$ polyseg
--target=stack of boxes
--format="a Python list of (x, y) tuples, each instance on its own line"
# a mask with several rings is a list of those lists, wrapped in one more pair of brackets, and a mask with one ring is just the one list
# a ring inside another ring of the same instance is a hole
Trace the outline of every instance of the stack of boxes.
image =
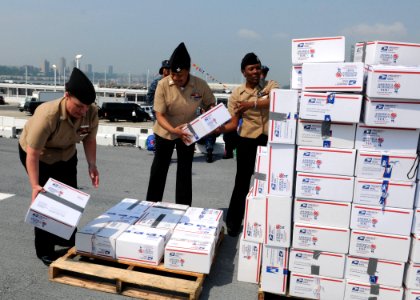
[(269, 124), (269, 141), (267, 147), (259, 147), (257, 151), (254, 182), (246, 200), (246, 207), (244, 219), (244, 227), (240, 242), (238, 273), (238, 280), (255, 283), (260, 283), (263, 291), (278, 294), (286, 294), (288, 275), (287, 269), (288, 265), (289, 249), (291, 241), (292, 199), (294, 184), (295, 147), (298, 101), (298, 91), (275, 89), (271, 93)]
[(352, 232), (349, 257), (347, 262), (346, 275), (348, 279), (346, 293), (352, 296), (360, 295), (379, 296), (385, 299), (402, 299), (403, 291), (403, 281), (406, 288), (406, 299), (416, 299), (409, 297), (409, 293), (415, 294), (420, 288), (419, 282), (420, 276), (417, 274), (417, 285), (413, 284), (416, 277), (416, 260), (413, 248), (409, 259), (410, 243), (410, 234), (413, 233), (411, 244), (415, 247), (416, 235), (416, 220), (413, 216), (417, 210), (413, 209), (416, 187), (415, 167), (418, 148), (420, 121), (420, 95), (415, 83), (419, 81), (420, 68), (411, 66), (420, 64), (420, 44), (414, 44), (376, 41), (356, 44), (357, 54), (354, 59), (366, 63), (367, 75), (362, 123), (358, 125), (356, 136), (356, 148), (358, 152), (355, 170), (356, 175), (351, 224)]
[[(350, 236), (350, 218), (353, 193), (355, 156), (354, 141), (356, 125), (359, 121), (362, 102), (363, 74), (363, 63), (344, 63), (345, 45), (344, 37), (315, 39), (311, 46), (315, 54), (310, 62), (304, 61), (302, 65), (302, 89), (300, 102), (297, 138), (296, 181), (294, 207), (294, 219), (292, 246), (289, 265), (290, 275), (290, 295), (310, 299), (343, 299), (345, 287), (344, 271)], [(299, 40), (292, 40), (292, 51), (299, 51)]]
[(79, 253), (91, 254), (97, 256), (149, 265), (159, 265), (164, 256), (165, 268), (194, 272), (209, 273), (215, 253), (216, 244), (222, 228), (222, 210), (200, 208), (164, 202), (152, 202), (126, 198), (100, 216), (91, 221), (76, 233), (76, 248)]

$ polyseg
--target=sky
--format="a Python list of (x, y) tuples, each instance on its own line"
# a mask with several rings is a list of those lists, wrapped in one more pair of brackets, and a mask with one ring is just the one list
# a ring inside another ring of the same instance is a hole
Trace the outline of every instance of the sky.
[[(60, 57), (65, 57), (68, 66), (77, 54), (83, 55), (80, 61), (82, 71), (86, 64), (92, 64), (94, 72), (105, 72), (108, 66), (112, 65), (115, 73), (140, 74), (156, 74), (163, 59), (168, 59), (179, 43), (184, 42), (190, 54), (192, 62), (217, 81), (227, 83), (239, 83), (244, 80), (240, 70), (240, 62), (247, 52), (256, 52), (263, 64), (270, 67), (268, 78), (278, 81), (282, 85), (288, 85), (290, 80), (291, 56), (291, 40), (297, 38), (346, 36), (346, 58), (350, 61), (350, 48), (357, 41), (378, 40), (420, 43), (420, 0), (353, 0), (349, 1), (335, 0), (213, 0), (209, 1), (195, 0), (178, 0), (174, 1), (154, 0), (2, 0), (0, 22), (0, 65), (13, 66), (33, 65), (39, 67), (45, 59), (58, 66)], [(206, 77), (192, 67), (191, 73)]]

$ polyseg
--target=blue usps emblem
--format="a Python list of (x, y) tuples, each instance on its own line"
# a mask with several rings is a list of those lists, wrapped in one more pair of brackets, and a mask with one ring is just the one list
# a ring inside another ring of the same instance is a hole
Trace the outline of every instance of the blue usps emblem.
[(387, 74), (382, 74), (380, 75), (379, 75), (378, 79), (381, 80), (386, 80), (387, 78)]
[(376, 104), (376, 109), (381, 110), (385, 109), (384, 108), (384, 105), (382, 104), (378, 104), (377, 106)]

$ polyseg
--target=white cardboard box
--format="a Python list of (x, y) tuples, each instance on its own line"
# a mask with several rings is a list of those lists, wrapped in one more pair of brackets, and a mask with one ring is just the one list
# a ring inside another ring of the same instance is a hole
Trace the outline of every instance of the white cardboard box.
[(292, 272), (307, 274), (324, 276), (338, 278), (344, 278), (344, 270), (346, 258), (346, 254), (335, 253), (320, 251), (316, 251), (297, 249), (293, 248), (290, 250), (289, 263), (289, 270)]
[(347, 202), (341, 202), (317, 200), (312, 200), (306, 199), (296, 198), (294, 208), (294, 222), (303, 223), (308, 223), (314, 225), (321, 225), (337, 227), (349, 227), (351, 208), (351, 203)]
[(267, 148), (268, 154), (268, 176), (267, 183), (268, 195), (285, 196), (291, 196), (292, 194), (294, 184), (295, 158), (295, 151), (296, 153), (295, 145), (279, 144), (269, 144)]
[(258, 284), (260, 281), (260, 274), (262, 250), (262, 244), (253, 242), (245, 241), (242, 236), (240, 240), (239, 248), (238, 253), (238, 267), (237, 280), (240, 281), (253, 283)]
[(289, 292), (290, 296), (300, 297), (301, 298), (311, 299), (334, 300), (343, 299), (344, 295), (345, 287), (345, 280), (321, 276), (311, 275), (306, 275), (292, 272), (290, 275), (290, 283)]
[(268, 192), (268, 183), (267, 181), (268, 177), (268, 164), (269, 160), (268, 155), (268, 151), (267, 147), (263, 146), (257, 146), (257, 152), (255, 162), (253, 181), (253, 187), (252, 196), (265, 196)]
[(409, 153), (416, 153), (419, 136), (419, 129), (408, 129), (385, 127), (374, 127), (361, 124), (357, 125), (356, 135), (355, 148), (359, 150), (390, 151)]
[(218, 209), (206, 208), (193, 207), (189, 207), (186, 211), (183, 217), (183, 219), (188, 219), (189, 221), (198, 220), (214, 222), (221, 222), (223, 219), (223, 211)]
[(407, 176), (415, 161), (416, 155), (414, 154), (400, 153), (396, 152), (374, 151), (366, 151), (360, 150), (357, 154), (355, 173), (355, 176), (365, 178), (385, 179), (399, 181), (416, 181), (415, 175), (411, 180)]
[(345, 58), (345, 36), (337, 36), (335, 37), (325, 37), (305, 38), (293, 39), (291, 48), (292, 50), (292, 65), (301, 64), (307, 62), (344, 62)]
[(264, 245), (263, 248), (262, 262), (261, 279), (261, 290), (267, 292), (282, 295), (286, 294), (288, 274), (288, 248), (279, 247), (275, 247)]
[(412, 236), (410, 248), (410, 253), (409, 257), (410, 261), (417, 263), (420, 263), (420, 235), (416, 234), (413, 234)]
[(148, 201), (142, 201), (137, 199), (125, 198), (118, 203), (109, 209), (104, 213), (109, 214), (122, 214), (135, 216), (139, 218), (140, 218), (145, 211), (150, 207), (154, 205), (154, 202)]
[(419, 235), (420, 235), (420, 207), (418, 207), (414, 209), (414, 214), (412, 228), (411, 232), (414, 234)]
[(350, 176), (354, 176), (354, 169), (356, 153), (356, 149), (348, 149), (328, 148), (316, 147), (298, 146), (297, 150), (296, 171), (325, 174), (333, 174)]
[(295, 191), (296, 197), (301, 198), (315, 199), (336, 201), (345, 202), (351, 202), (353, 198), (353, 193), (354, 177), (348, 176), (332, 175), (297, 172), (296, 179), (296, 189)]
[(364, 64), (360, 62), (342, 62), (340, 63), (303, 63), (302, 68), (302, 90), (307, 91), (313, 91), (346, 92), (344, 91), (353, 92), (363, 92), (364, 70)]
[(153, 207), (154, 209), (157, 208), (169, 209), (178, 210), (185, 212), (186, 212), (190, 205), (178, 204), (170, 202), (153, 202)]
[(293, 65), (291, 69), (290, 84), (290, 88), (293, 89), (297, 90), (301, 90), (302, 86), (302, 66), (300, 65)]
[(345, 278), (347, 279), (369, 284), (370, 283), (390, 286), (395, 287), (401, 287), (402, 285), (405, 264), (401, 262), (390, 261), (372, 258), (368, 258), (357, 256), (348, 255), (347, 258), (345, 272)]
[(404, 294), (404, 300), (420, 300), (420, 289), (418, 290), (409, 289), (405, 289)]
[(420, 264), (418, 263), (409, 262), (406, 266), (406, 270), (404, 280), (404, 284), (406, 288), (411, 289), (415, 289), (420, 290)]
[(266, 212), (265, 225), (266, 231), (264, 243), (269, 246), (282, 247), (290, 247), (291, 242), (292, 220), (292, 197), (266, 196)]
[(356, 125), (347, 123), (333, 123), (317, 121), (311, 121), (299, 119), (298, 124), (297, 141), (297, 145), (302, 146), (312, 146), (328, 148), (341, 148), (350, 149), (354, 148), (354, 144)]
[(414, 65), (420, 65), (420, 44), (411, 43), (407, 43), (387, 41), (372, 41), (366, 43), (366, 50), (365, 63), (373, 65), (403, 65), (407, 66)]
[(292, 242), (292, 247), (296, 248), (341, 253), (348, 253), (349, 237), (350, 233), (350, 229), (346, 228), (342, 228), (325, 226), (316, 226), (308, 224), (300, 223), (294, 223), (293, 237)]
[(373, 126), (384, 126), (402, 128), (420, 128), (420, 100), (405, 100), (370, 98), (366, 96), (364, 103), (364, 108), (363, 121), (366, 125)]
[(360, 117), (362, 102), (362, 95), (352, 94), (339, 94), (327, 92), (326, 93), (308, 92), (302, 92), (301, 101), (300, 99), (299, 117), (302, 119), (326, 121), (339, 122), (357, 123), (360, 121)]
[(352, 207), (351, 221), (350, 228), (356, 230), (364, 230), (381, 233), (403, 235), (409, 236), (410, 234), (413, 216), (413, 209), (408, 209), (389, 207), (373, 206), (353, 204)]
[(44, 186), (43, 188), (45, 192), (39, 193), (28, 210), (25, 218), (25, 222), (31, 225), (68, 240), (71, 236), (77, 226), (89, 199), (90, 195), (64, 184), (54, 179), (50, 178)]
[(220, 232), (220, 223), (216, 221), (199, 221), (195, 220), (187, 221), (182, 218), (181, 219), (176, 226), (174, 230), (174, 231), (178, 231), (187, 233), (191, 233), (202, 234), (207, 235), (218, 236)]
[(274, 143), (295, 144), (298, 114), (298, 108), (299, 92), (296, 90), (274, 89), (271, 91), (270, 102), (269, 123), (268, 136), (268, 140), (270, 143)]
[(157, 208), (151, 207), (143, 215), (136, 223), (136, 224), (149, 227), (158, 228), (164, 228), (174, 230), (174, 229), (182, 217), (185, 211), (172, 209)]
[(171, 238), (165, 247), (164, 262), (165, 268), (179, 270), (209, 274), (214, 255), (215, 239), (213, 242), (192, 240), (191, 239)]
[[(414, 207), (420, 207), (420, 181), (418, 177), (417, 180), (417, 186), (415, 196)], [(419, 177), (420, 173), (419, 169), (416, 176)]]
[(157, 265), (159, 264), (163, 257), (165, 244), (170, 238), (170, 229), (158, 229), (136, 225), (132, 225), (125, 230), (116, 240), (116, 259), (132, 261), (146, 264)]
[(418, 88), (418, 83), (420, 79), (420, 66), (416, 67), (412, 66), (408, 67), (404, 66), (369, 65), (367, 69), (366, 96), (373, 98), (382, 98), (405, 99), (409, 99), (420, 100), (420, 92)]
[(231, 116), (223, 103), (221, 103), (199, 116), (188, 124), (188, 125), (183, 128), (183, 130), (191, 135), (191, 141), (186, 145), (190, 145), (203, 137), (211, 132), (224, 123), (230, 120)]
[(362, 283), (350, 280), (346, 280), (345, 295), (344, 300), (368, 300), (372, 299), (389, 300), (402, 300), (403, 294), (403, 288), (401, 287), (398, 288), (379, 285), (379, 286), (372, 288), (371, 284)]
[(377, 233), (366, 231), (352, 230), (350, 240), (349, 254), (356, 256), (360, 256), (370, 258), (374, 258), (402, 262), (406, 262), (408, 257), (410, 242), (410, 237), (406, 236), (386, 234)]
[(357, 204), (382, 206), (404, 208), (412, 208), (413, 206), (416, 184), (415, 182), (403, 181), (396, 181), (376, 179), (369, 179), (356, 177), (355, 181), (353, 202)]
[(243, 224), (243, 236), (244, 240), (259, 243), (263, 243), (265, 235), (266, 215), (266, 197), (247, 197), (246, 200), (245, 212)]
[(364, 62), (365, 56), (365, 54), (366, 42), (357, 42), (354, 46), (353, 61), (356, 62)]

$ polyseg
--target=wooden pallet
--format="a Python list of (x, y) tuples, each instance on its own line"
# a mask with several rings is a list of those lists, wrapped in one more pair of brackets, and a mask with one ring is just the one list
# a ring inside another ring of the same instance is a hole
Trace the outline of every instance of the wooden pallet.
[[(135, 298), (159, 300), (170, 299), (198, 299), (201, 292), (206, 274), (183, 271), (166, 269), (162, 263), (157, 266), (138, 264), (132, 262), (110, 259), (77, 253), (75, 248), (73, 247), (62, 257), (52, 263), (49, 268), (49, 279), (52, 281), (99, 291), (123, 295)], [(223, 232), (218, 240), (217, 249), (223, 238)]]

